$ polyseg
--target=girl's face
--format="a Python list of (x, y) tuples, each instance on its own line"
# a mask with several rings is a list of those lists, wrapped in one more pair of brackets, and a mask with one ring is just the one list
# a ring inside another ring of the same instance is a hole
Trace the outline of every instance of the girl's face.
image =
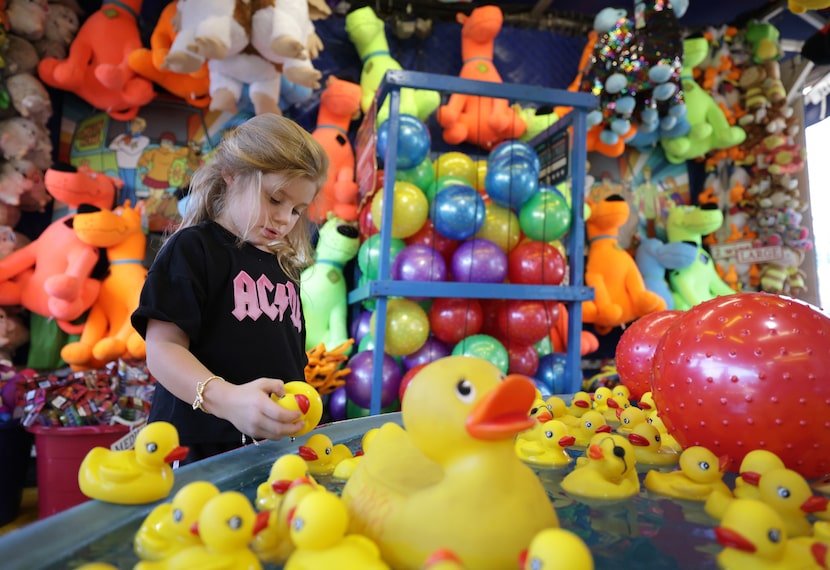
[[(254, 180), (237, 177), (228, 177), (227, 181), (230, 199), (224, 211), (217, 221), (227, 229), (263, 251), (270, 251), (267, 247), (269, 243), (286, 237), (314, 198), (316, 189), (313, 182), (304, 178), (298, 178), (286, 183), (282, 176), (276, 173), (268, 173), (261, 176), (261, 189), (253, 200), (246, 199), (252, 190), (246, 185), (255, 184)], [(253, 204), (256, 211), (249, 208)]]

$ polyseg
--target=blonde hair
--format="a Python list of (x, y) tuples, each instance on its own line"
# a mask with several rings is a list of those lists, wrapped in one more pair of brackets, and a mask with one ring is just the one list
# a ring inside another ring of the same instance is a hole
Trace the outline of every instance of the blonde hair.
[[(240, 196), (229, 195), (224, 173), (250, 180), (251, 224), (255, 218), (260, 204), (261, 180), (263, 174), (278, 173), (286, 183), (303, 177), (315, 183), (315, 196), (326, 180), (329, 161), (325, 150), (310, 133), (288, 118), (272, 113), (265, 113), (253, 117), (227, 133), (208, 161), (195, 172), (191, 180), (187, 209), (179, 229), (195, 225), (204, 221), (218, 219), (231, 199), (240, 199)], [(314, 261), (314, 251), (310, 239), (312, 223), (305, 214), (297, 222), (289, 234), (271, 246), (280, 266), (291, 279), (299, 281), (300, 272)]]

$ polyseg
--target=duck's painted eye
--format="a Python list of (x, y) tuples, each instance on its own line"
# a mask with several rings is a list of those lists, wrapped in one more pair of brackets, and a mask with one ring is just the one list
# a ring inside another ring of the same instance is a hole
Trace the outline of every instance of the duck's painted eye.
[(549, 430), (545, 431), (545, 437), (549, 439), (551, 439), (553, 436), (553, 432)]
[(538, 407), (531, 408), (530, 415), (535, 415), (538, 413), (539, 409)]
[(184, 515), (181, 509), (175, 508), (172, 512), (172, 517), (174, 521), (178, 523), (182, 521), (184, 517)]
[(661, 443), (661, 437), (659, 434), (655, 436), (655, 441), (659, 443), (660, 441)]
[(630, 424), (631, 420), (630, 418), (625, 418), (623, 421), (624, 424)]
[(468, 403), (472, 402), (475, 398), (476, 393), (475, 388), (470, 381), (465, 379), (459, 381), (456, 385), (456, 392), (459, 398), (463, 402)]
[(331, 455), (332, 451), (332, 449), (331, 447), (327, 447), (325, 450), (325, 454), (327, 455)]
[(305, 524), (304, 519), (299, 517), (295, 517), (292, 523), (292, 527), (295, 532), (298, 532), (302, 530)]
[(790, 490), (785, 487), (779, 487), (778, 490), (778, 495), (782, 498), (789, 498), (791, 495)]
[(781, 541), (781, 530), (774, 528), (768, 531), (767, 536), (770, 542), (777, 544)]
[(243, 519), (239, 516), (232, 516), (228, 521), (228, 527), (234, 530), (237, 530), (241, 528), (243, 524)]
[(152, 442), (146, 445), (146, 450), (150, 453), (154, 453), (158, 450), (158, 446), (156, 443)]
[(595, 394), (595, 399), (599, 400), (603, 399), (603, 395), (601, 394)]
[(708, 471), (710, 468), (710, 464), (706, 461), (700, 461), (698, 464), (699, 468), (704, 471)]
[(585, 428), (590, 429), (593, 427), (593, 423), (590, 421), (586, 421), (584, 425), (585, 425)]

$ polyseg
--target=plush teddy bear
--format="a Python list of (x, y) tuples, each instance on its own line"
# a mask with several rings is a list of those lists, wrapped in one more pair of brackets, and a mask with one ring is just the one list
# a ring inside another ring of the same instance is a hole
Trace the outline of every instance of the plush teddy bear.
[(0, 199), (6, 204), (20, 207), (24, 211), (34, 211), (41, 212), (45, 211), (45, 206), (52, 200), (46, 191), (43, 179), (43, 171), (36, 166), (32, 161), (25, 159), (10, 159), (3, 162), (0, 168)]
[(21, 116), (0, 120), (0, 151), (5, 159), (29, 159), (39, 168), (44, 170), (52, 164), (52, 146), (48, 131), (30, 119)]
[(48, 121), (53, 113), (51, 99), (48, 92), (41, 81), (34, 75), (30, 73), (19, 73), (5, 78), (5, 86), (10, 98), (12, 107), (20, 116), (30, 119), (45, 129)]
[(803, 263), (805, 256), (804, 250), (790, 247), (783, 247), (781, 259), (763, 265), (760, 272), (760, 287), (763, 291), (776, 294), (782, 294), (797, 297), (806, 292), (806, 274), (799, 268)]
[(37, 67), (40, 57), (35, 47), (32, 42), (20, 36), (10, 33), (6, 35), (6, 51), (2, 54), (6, 64), (4, 70), (5, 77), (20, 73), (36, 73)]
[(8, 22), (8, 29), (14, 34), (29, 40), (37, 40), (43, 37), (45, 30), (45, 25), (48, 12), (48, 4), (46, 0), (9, 0), (6, 9), (6, 18)]
[(75, 9), (65, 4), (50, 2), (44, 26), (44, 33), (42, 37), (34, 41), (34, 46), (40, 58), (66, 59), (69, 47), (76, 36), (80, 27), (80, 9)]

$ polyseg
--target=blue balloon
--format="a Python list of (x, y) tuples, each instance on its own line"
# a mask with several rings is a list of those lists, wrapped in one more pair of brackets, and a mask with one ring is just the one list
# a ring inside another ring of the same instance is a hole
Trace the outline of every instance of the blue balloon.
[(490, 151), (487, 158), (488, 167), (498, 160), (504, 159), (508, 159), (508, 162), (517, 162), (521, 161), (530, 162), (537, 174), (541, 171), (541, 164), (537, 152), (528, 144), (519, 140), (507, 140), (499, 144)]
[[(400, 114), (397, 138), (397, 153), (395, 159), (397, 169), (407, 170), (420, 166), (426, 158), (430, 150), (431, 142), (429, 131), (425, 123), (416, 117), (408, 114)], [(378, 129), (377, 136), (377, 153), (380, 159), (385, 161), (389, 137), (389, 121), (385, 121)]]
[(475, 235), (483, 225), (486, 215), (484, 200), (478, 192), (470, 186), (458, 184), (448, 186), (438, 191), (430, 207), (430, 217), (436, 230), (443, 236), (452, 240), (465, 240)]
[(566, 354), (556, 352), (552, 352), (540, 357), (536, 374), (534, 376), (536, 382), (547, 386), (548, 391), (554, 394), (561, 394), (565, 393), (566, 379)]
[(507, 158), (501, 158), (489, 165), (485, 177), (485, 188), (488, 195), (494, 203), (500, 206), (517, 211), (537, 192), (539, 187), (538, 172), (527, 159), (511, 160)]

